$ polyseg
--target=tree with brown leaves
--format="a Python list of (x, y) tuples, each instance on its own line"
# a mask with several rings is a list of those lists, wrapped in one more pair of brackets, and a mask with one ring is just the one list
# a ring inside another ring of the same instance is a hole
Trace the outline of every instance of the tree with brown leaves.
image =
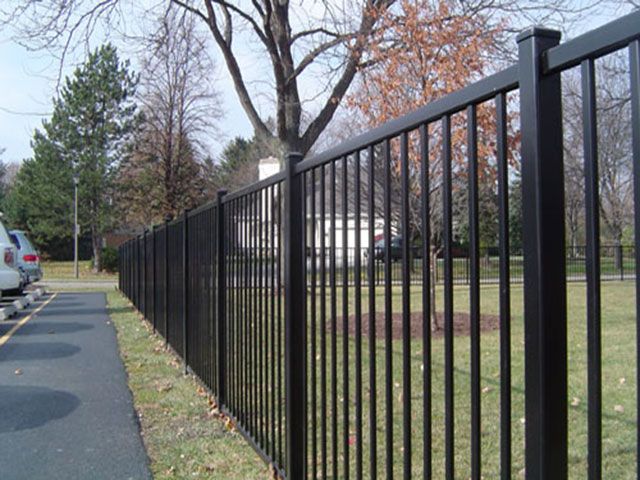
[[(469, 84), (485, 75), (491, 67), (490, 58), (497, 50), (496, 38), (501, 36), (503, 25), (492, 26), (486, 17), (478, 12), (472, 14), (453, 8), (451, 1), (403, 0), (393, 8), (383, 13), (378, 21), (380, 27), (374, 34), (367, 59), (372, 66), (363, 72), (354, 92), (348, 98), (348, 106), (357, 118), (362, 119), (366, 126), (377, 126), (430, 103)], [(480, 105), (477, 110), (479, 175), (485, 210), (495, 212), (497, 166), (495, 159), (495, 109), (490, 105)], [(430, 127), (430, 156), (429, 165), (430, 187), (430, 229), (431, 261), (434, 267), (441, 248), (442, 224), (442, 190), (441, 133), (437, 125)], [(467, 119), (465, 113), (452, 116), (451, 131), (453, 150), (453, 187), (457, 193), (453, 203), (459, 231), (463, 233), (468, 202), (466, 194), (467, 183), (466, 154)], [(422, 236), (421, 212), (422, 198), (422, 187), (419, 174), (420, 168), (419, 139), (413, 132), (409, 137), (410, 185), (409, 218), (412, 242)], [(395, 139), (391, 144), (391, 192), (399, 192), (401, 187), (399, 145)], [(399, 202), (403, 195), (392, 195), (392, 231), (399, 224), (401, 208)], [(376, 162), (378, 183), (373, 186), (378, 196), (383, 194), (383, 162)], [(480, 230), (486, 237), (485, 244), (496, 229), (482, 224)], [(377, 215), (383, 216), (383, 202), (379, 200)], [(435, 309), (431, 318), (436, 320)]]

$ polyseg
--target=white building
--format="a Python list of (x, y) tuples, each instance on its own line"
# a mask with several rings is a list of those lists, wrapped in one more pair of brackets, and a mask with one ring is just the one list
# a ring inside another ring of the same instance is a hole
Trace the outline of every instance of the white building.
[[(315, 230), (315, 248), (320, 248), (323, 234), (325, 247), (330, 247), (332, 238), (331, 231), (331, 220), (329, 204), (329, 191), (325, 191), (325, 214), (323, 219), (320, 214), (321, 210), (319, 193), (316, 188), (315, 220), (311, 215), (310, 208), (310, 198), (306, 198), (308, 211), (306, 222), (307, 246), (311, 245), (311, 235)], [(341, 202), (339, 196), (336, 198), (335, 227), (336, 255), (339, 259), (342, 255), (344, 226)], [(279, 172), (281, 168), (281, 162), (273, 156), (260, 160), (258, 168), (259, 174), (258, 181), (263, 180)], [(346, 247), (349, 251), (350, 260), (355, 253), (357, 230), (357, 223), (353, 212), (349, 212), (346, 223), (347, 237)], [(369, 247), (369, 220), (364, 203), (361, 208), (360, 223), (360, 246), (363, 250)], [(265, 196), (262, 200), (262, 213), (263, 219), (270, 208), (270, 199)], [(376, 222), (374, 233), (376, 237), (383, 233), (383, 222)], [(264, 239), (268, 244), (269, 239)]]

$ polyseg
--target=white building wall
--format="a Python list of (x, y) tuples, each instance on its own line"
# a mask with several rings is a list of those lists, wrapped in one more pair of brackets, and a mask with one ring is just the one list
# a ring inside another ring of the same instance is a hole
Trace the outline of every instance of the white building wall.
[[(323, 235), (326, 248), (331, 246), (331, 233), (330, 235), (331, 222), (329, 218), (325, 218), (324, 221), (316, 217), (315, 223), (308, 215), (306, 223), (307, 225), (307, 246), (311, 246), (312, 223), (315, 224), (315, 245), (319, 249)], [(279, 160), (274, 157), (269, 157), (259, 161), (259, 180), (263, 180), (272, 176), (280, 171), (281, 167)], [(337, 212), (335, 218), (336, 260), (342, 264), (343, 230), (343, 223), (341, 214)], [(349, 218), (347, 222), (347, 245), (349, 261), (352, 262), (356, 241), (356, 223), (355, 218)], [(361, 218), (360, 225), (360, 237), (361, 255), (369, 246), (369, 223), (367, 218)], [(266, 218), (267, 212), (271, 211), (271, 198), (269, 198), (267, 192), (263, 191), (261, 214), (262, 218)], [(374, 235), (377, 236), (383, 233), (383, 223), (377, 223), (374, 227)], [(269, 246), (270, 237), (266, 236), (261, 242), (263, 246)], [(238, 230), (242, 230), (244, 226), (241, 220), (237, 226)], [(275, 240), (277, 243), (277, 234)]]

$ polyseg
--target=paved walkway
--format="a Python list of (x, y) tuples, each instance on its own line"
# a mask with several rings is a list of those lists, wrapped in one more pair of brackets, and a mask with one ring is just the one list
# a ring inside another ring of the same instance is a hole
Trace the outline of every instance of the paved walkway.
[[(81, 479), (104, 480), (150, 479), (146, 455), (141, 439), (123, 366), (119, 356), (115, 332), (107, 314), (105, 294), (101, 293), (62, 293), (45, 297), (16, 319), (0, 323), (0, 478), (8, 480), (70, 480)], [(7, 339), (8, 333), (15, 325), (40, 307), (36, 313)]]

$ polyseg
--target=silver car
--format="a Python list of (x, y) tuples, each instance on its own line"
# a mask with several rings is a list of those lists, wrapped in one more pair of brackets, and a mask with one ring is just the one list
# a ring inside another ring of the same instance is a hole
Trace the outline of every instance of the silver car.
[(15, 246), (18, 252), (16, 262), (16, 266), (26, 277), (28, 283), (36, 282), (42, 278), (42, 271), (40, 265), (40, 258), (38, 252), (31, 244), (24, 231), (18, 230), (11, 230), (9, 234), (12, 242)]

